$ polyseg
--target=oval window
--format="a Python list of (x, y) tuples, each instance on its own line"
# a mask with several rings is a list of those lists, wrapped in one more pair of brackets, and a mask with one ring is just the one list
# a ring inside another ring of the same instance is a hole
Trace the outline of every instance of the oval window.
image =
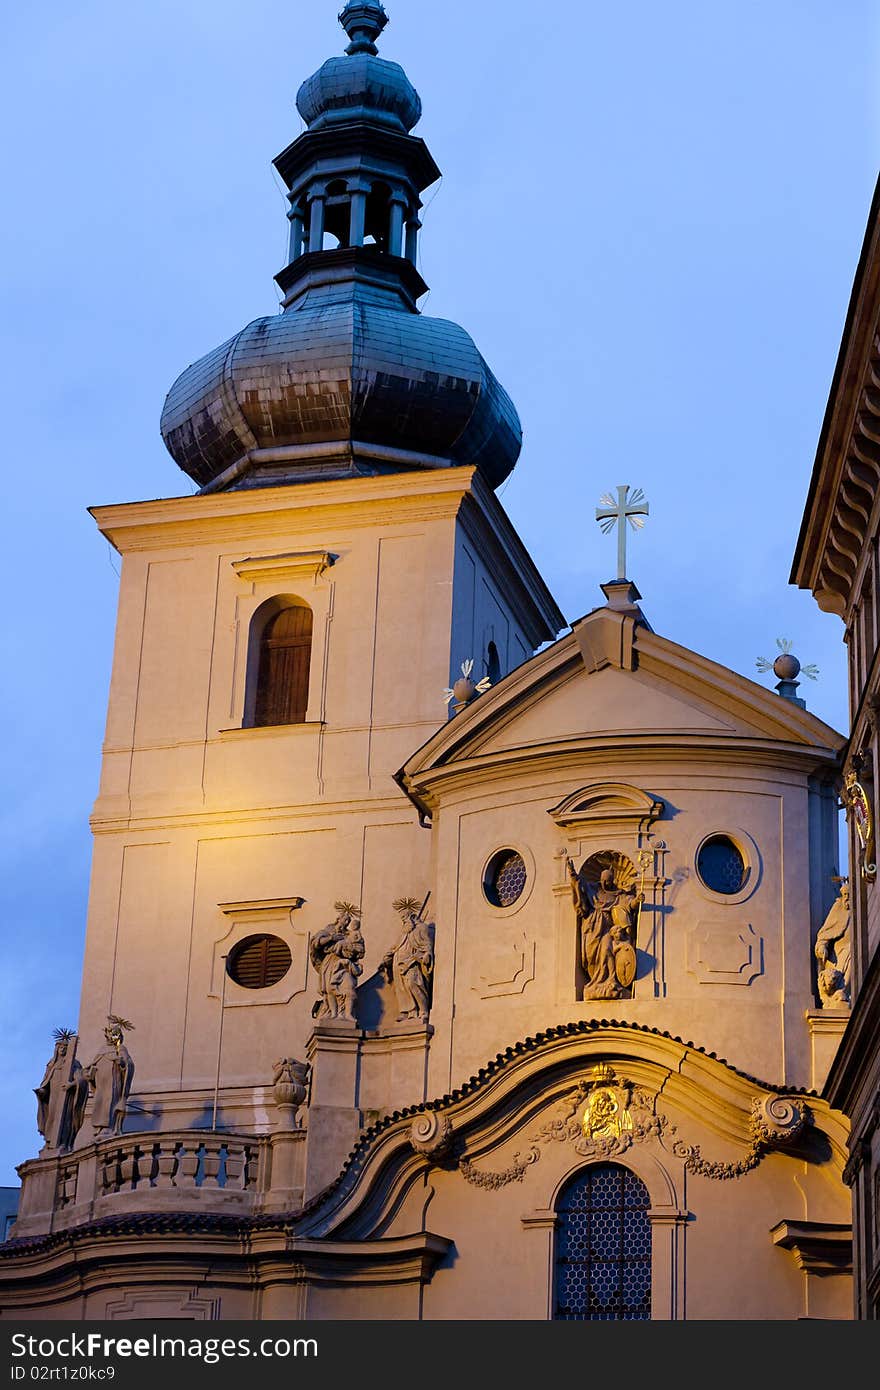
[(248, 989), (264, 989), (276, 984), (287, 974), (292, 962), (290, 949), (282, 939), (269, 935), (250, 936), (235, 945), (227, 960), (227, 974), (239, 985)]
[(723, 835), (715, 835), (707, 839), (700, 847), (697, 858), (697, 870), (702, 883), (713, 892), (728, 896), (738, 894), (746, 884), (748, 868), (742, 852), (732, 839)]
[(526, 886), (527, 876), (525, 861), (520, 853), (509, 848), (497, 852), (490, 860), (485, 872), (483, 886), (485, 897), (491, 905), (502, 908), (510, 906), (520, 898)]

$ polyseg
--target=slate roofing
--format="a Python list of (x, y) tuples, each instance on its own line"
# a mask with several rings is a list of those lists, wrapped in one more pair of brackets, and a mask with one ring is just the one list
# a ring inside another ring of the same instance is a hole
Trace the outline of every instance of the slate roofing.
[(522, 430), (516, 409), (466, 331), (453, 322), (421, 316), (416, 303), (428, 289), (416, 267), (420, 193), (440, 175), (423, 141), (408, 134), (421, 115), (421, 100), (400, 65), (378, 57), (375, 41), (389, 20), (376, 0), (351, 0), (339, 17), (351, 40), (345, 54), (330, 59), (300, 87), (297, 106), (308, 127), (274, 163), (288, 187), (292, 233), (288, 265), (275, 277), (284, 295), (282, 313), (257, 319), (191, 365), (174, 381), (165, 403), (159, 428), (175, 462), (205, 491), (427, 467), (476, 466), (494, 489), (511, 473), (521, 450)]

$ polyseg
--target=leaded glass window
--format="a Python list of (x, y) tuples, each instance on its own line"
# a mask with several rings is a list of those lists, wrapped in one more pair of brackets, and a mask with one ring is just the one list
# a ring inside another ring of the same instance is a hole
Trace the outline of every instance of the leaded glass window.
[(651, 1316), (651, 1225), (647, 1214), (651, 1201), (646, 1187), (636, 1175), (620, 1165), (608, 1164), (588, 1167), (576, 1175), (563, 1189), (557, 1205), (556, 1276), (554, 1317), (558, 1320), (649, 1320)]

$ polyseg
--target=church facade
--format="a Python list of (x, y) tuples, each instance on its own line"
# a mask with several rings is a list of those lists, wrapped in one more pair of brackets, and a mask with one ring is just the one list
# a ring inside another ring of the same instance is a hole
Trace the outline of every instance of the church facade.
[[(94, 858), (78, 1033), (59, 1032), (36, 1097), (43, 1149), (22, 1163), (19, 1215), (0, 1256), (0, 1319), (778, 1319), (851, 1317), (852, 1251), (845, 1116), (822, 1091), (849, 1014), (849, 905), (836, 858), (836, 810), (843, 737), (808, 713), (783, 676), (776, 694), (656, 634), (621, 563), (594, 610), (568, 625), (494, 493), (518, 459), (522, 433), (515, 408), (464, 328), (418, 313), (426, 287), (416, 267), (422, 193), (440, 174), (415, 127), (422, 104), (401, 67), (377, 55), (387, 15), (374, 0), (351, 0), (341, 15), (349, 46), (302, 85), (297, 102), (307, 128), (274, 162), (289, 191), (290, 253), (278, 316), (259, 319), (182, 373), (164, 403), (162, 435), (197, 495), (94, 508), (95, 523), (124, 559), (100, 792), (93, 812)], [(612, 520), (626, 528), (626, 489)]]

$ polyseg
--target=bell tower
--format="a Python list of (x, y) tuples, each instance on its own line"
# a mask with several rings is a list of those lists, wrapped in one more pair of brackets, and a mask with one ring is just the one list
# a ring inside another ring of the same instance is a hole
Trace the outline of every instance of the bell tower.
[[(100, 788), (92, 819), (95, 840), (80, 1023), (80, 1054), (97, 1050), (109, 1014), (130, 1019), (136, 1068), (131, 1105), (157, 1128), (221, 1124), (254, 1133), (278, 1058), (305, 1058), (318, 989), (308, 947), (343, 902), (360, 910), (366, 984), (401, 932), (393, 901), (425, 896), (430, 882), (430, 837), (394, 777), (398, 769), (450, 716), (443, 694), (471, 660), (475, 681), (499, 679), (559, 632), (565, 622), (494, 494), (518, 460), (522, 434), (515, 408), (464, 328), (418, 312), (426, 287), (416, 266), (422, 192), (440, 175), (424, 142), (410, 132), (421, 115), (421, 100), (401, 68), (376, 52), (387, 18), (382, 5), (365, 0), (342, 10), (349, 45), (303, 84), (296, 102), (307, 128), (274, 162), (289, 191), (290, 260), (275, 276), (283, 297), (279, 312), (258, 318), (182, 372), (167, 395), (160, 427), (171, 457), (200, 489), (195, 495), (92, 508), (98, 527), (123, 557), (118, 620)], [(376, 984), (364, 991), (365, 1022), (382, 1032), (384, 1012)]]

